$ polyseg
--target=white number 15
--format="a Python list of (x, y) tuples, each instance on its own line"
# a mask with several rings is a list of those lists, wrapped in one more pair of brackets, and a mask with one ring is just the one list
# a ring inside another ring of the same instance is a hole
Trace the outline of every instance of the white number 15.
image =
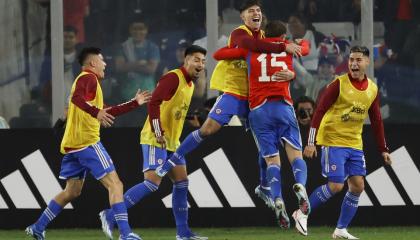
[[(267, 58), (266, 60), (267, 55), (266, 53), (262, 53), (257, 59), (261, 64), (261, 76), (259, 76), (258, 81), (261, 82), (267, 82), (271, 81), (271, 77), (267, 75)], [(283, 52), (279, 54), (275, 53), (271, 53), (271, 67), (282, 67), (284, 71), (288, 69), (286, 62), (277, 60), (277, 57), (284, 57), (288, 56), (286, 52)]]

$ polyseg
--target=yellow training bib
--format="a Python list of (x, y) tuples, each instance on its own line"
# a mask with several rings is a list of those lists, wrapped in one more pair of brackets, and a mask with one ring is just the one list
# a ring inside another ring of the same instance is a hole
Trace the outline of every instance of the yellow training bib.
[(364, 121), (368, 116), (368, 111), (372, 103), (377, 95), (378, 89), (375, 83), (368, 78), (368, 88), (362, 91), (355, 88), (352, 84), (347, 74), (338, 77), (338, 81), (340, 81), (340, 92), (336, 101), (325, 114), (321, 122), (316, 139), (318, 145), (328, 146), (349, 147), (361, 150), (363, 149), (362, 134)]
[[(187, 82), (181, 70), (179, 68), (168, 72), (177, 74), (179, 81), (178, 87), (175, 93), (169, 101), (163, 101), (160, 107), (160, 119), (166, 142), (166, 149), (174, 152), (180, 144), (179, 140), (184, 124), (185, 118), (187, 114), (194, 89), (194, 85), (191, 81), (191, 87)], [(140, 135), (140, 143), (161, 147), (161, 145), (156, 141), (156, 137), (151, 128), (148, 116)]]

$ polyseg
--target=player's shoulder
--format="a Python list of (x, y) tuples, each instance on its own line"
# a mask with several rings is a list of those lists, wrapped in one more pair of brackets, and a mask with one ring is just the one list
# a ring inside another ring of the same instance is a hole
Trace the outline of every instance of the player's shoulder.
[(252, 31), (245, 25), (240, 25), (234, 29), (231, 33), (231, 36), (236, 35), (251, 35), (252, 37)]
[(93, 73), (88, 71), (82, 71), (79, 76), (78, 79), (82, 80), (83, 82), (90, 83), (96, 82), (98, 78), (97, 78), (96, 74)]
[(326, 85), (326, 88), (339, 86), (340, 84), (340, 78), (341, 77), (337, 76)]
[(161, 77), (158, 82), (159, 85), (159, 82), (162, 86), (162, 82), (165, 85), (171, 84), (179, 81), (179, 75), (183, 75), (182, 70), (180, 69), (174, 69), (172, 70), (161, 76)]

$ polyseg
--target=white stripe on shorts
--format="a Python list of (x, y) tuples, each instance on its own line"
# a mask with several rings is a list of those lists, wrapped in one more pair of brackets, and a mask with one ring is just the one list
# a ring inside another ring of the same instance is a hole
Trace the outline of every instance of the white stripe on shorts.
[(325, 154), (324, 152), (325, 160), (325, 172), (328, 173), (329, 171), (329, 147), (324, 147), (324, 150)]
[(106, 159), (103, 153), (102, 152), (102, 151), (98, 145), (99, 144), (94, 144), (92, 145), (95, 151), (99, 158), (104, 169), (108, 168), (109, 166), (109, 164)]

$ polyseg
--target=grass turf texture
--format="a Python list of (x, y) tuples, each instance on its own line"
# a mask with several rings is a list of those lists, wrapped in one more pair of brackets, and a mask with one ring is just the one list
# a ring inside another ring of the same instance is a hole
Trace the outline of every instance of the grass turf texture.
[[(193, 229), (198, 233), (205, 236), (208, 236), (210, 240), (264, 240), (287, 239), (295, 239), (320, 240), (331, 239), (331, 235), (334, 229), (333, 227), (313, 227), (309, 229), (310, 235), (306, 237), (300, 235), (293, 229), (284, 231), (278, 228), (249, 227), (245, 228), (213, 228)], [(362, 239), (373, 240), (377, 239), (384, 240), (413, 240), (420, 239), (420, 226), (414, 227), (386, 227), (364, 228), (356, 227), (348, 229), (350, 233)], [(47, 231), (46, 239), (57, 240), (66, 240), (70, 239), (85, 240), (95, 240), (106, 239), (100, 229), (52, 229)], [(146, 228), (144, 229), (134, 229), (136, 233), (140, 234), (143, 239), (148, 240), (175, 240), (175, 229), (159, 228)], [(0, 240), (32, 239), (25, 234), (24, 230), (0, 230)], [(118, 239), (115, 231), (113, 239)]]

